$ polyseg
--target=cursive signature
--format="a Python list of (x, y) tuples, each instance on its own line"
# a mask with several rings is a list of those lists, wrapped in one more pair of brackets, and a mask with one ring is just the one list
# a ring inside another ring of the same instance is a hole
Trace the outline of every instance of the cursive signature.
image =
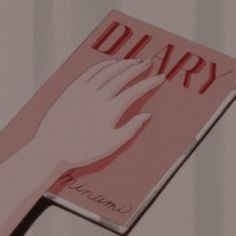
[(81, 196), (103, 207), (119, 214), (126, 214), (130, 213), (133, 209), (133, 206), (130, 204), (123, 204), (121, 205), (107, 198), (105, 195), (96, 193), (89, 187), (87, 183), (78, 183), (80, 182), (76, 178), (72, 176), (71, 172), (66, 173), (66, 174), (59, 178), (60, 184), (67, 184), (67, 188), (74, 191), (78, 192)]

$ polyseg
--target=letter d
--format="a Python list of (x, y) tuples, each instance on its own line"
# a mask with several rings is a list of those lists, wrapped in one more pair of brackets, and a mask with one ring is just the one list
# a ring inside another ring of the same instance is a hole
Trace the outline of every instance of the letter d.
[[(115, 21), (111, 23), (107, 28), (98, 38), (92, 45), (92, 48), (106, 54), (110, 55), (114, 55), (125, 43), (132, 35), (133, 32), (132, 31), (128, 26), (121, 24), (118, 22)], [(119, 29), (122, 29), (122, 31), (120, 36), (109, 48), (101, 50), (100, 48), (114, 32), (115, 32)]]

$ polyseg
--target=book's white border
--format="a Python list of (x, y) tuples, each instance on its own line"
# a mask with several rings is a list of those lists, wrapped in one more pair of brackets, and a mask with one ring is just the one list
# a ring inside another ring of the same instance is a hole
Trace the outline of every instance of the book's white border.
[(211, 127), (214, 123), (224, 111), (231, 102), (235, 99), (236, 95), (236, 87), (225, 99), (215, 112), (200, 131), (198, 133), (192, 141), (185, 150), (182, 155), (180, 155), (171, 167), (167, 170), (158, 183), (150, 192), (143, 201), (136, 209), (124, 225), (119, 225), (109, 219), (107, 219), (94, 213), (79, 206), (64, 199), (49, 192), (45, 193), (43, 197), (50, 199), (56, 203), (65, 207), (72, 211), (84, 216), (85, 217), (102, 225), (103, 226), (108, 228), (118, 233), (123, 234), (130, 228), (135, 221), (150, 203), (155, 197), (165, 184), (167, 182), (177, 169), (185, 160), (192, 151), (201, 140)]

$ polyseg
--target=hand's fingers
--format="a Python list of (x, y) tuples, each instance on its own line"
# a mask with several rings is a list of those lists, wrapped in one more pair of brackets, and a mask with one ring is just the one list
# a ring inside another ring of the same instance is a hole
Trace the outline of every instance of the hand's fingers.
[(98, 73), (91, 79), (91, 83), (93, 83), (96, 88), (100, 88), (115, 76), (116, 76), (121, 73), (128, 69), (131, 66), (138, 63), (139, 61), (136, 59), (130, 59), (128, 60), (121, 60), (105, 68)]
[(117, 63), (117, 59), (112, 59), (110, 60), (103, 61), (101, 62), (96, 64), (91, 67), (81, 75), (79, 80), (85, 82), (89, 81), (92, 77), (96, 75), (99, 71), (110, 65), (115, 63), (116, 61)]
[(116, 119), (114, 122), (116, 123), (126, 110), (137, 100), (151, 90), (155, 88), (161, 84), (164, 80), (165, 76), (161, 75), (162, 76), (156, 76), (149, 78), (145, 79), (122, 92), (114, 98), (113, 97), (114, 107), (118, 112)]
[(102, 92), (108, 96), (108, 97), (112, 97), (116, 95), (124, 86), (134, 79), (139, 75), (145, 71), (151, 64), (151, 60), (150, 58), (141, 63), (136, 64), (132, 66), (127, 70), (121, 73), (117, 76), (116, 76), (111, 80), (102, 88)]
[(116, 146), (118, 143), (120, 147), (121, 146), (127, 142), (143, 127), (144, 123), (150, 119), (151, 118), (151, 114), (149, 113), (141, 113), (135, 116), (129, 121), (124, 125), (116, 130), (115, 133), (115, 138)]

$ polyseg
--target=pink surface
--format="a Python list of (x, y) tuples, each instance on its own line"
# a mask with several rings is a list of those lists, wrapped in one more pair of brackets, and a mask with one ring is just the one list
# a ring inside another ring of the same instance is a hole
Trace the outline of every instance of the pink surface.
[[(60, 196), (119, 224), (124, 224), (136, 208), (159, 181), (162, 176), (184, 151), (224, 99), (236, 85), (235, 72), (231, 72), (235, 66), (235, 60), (178, 37), (174, 35), (114, 11), (98, 27), (78, 50), (71, 60), (80, 60), (81, 52), (86, 51), (86, 57), (82, 63), (89, 65), (108, 57), (102, 53), (91, 48), (94, 42), (112, 22), (116, 21), (129, 27), (133, 30), (133, 34), (115, 54), (113, 58), (122, 58), (140, 39), (145, 34), (151, 35), (153, 39), (135, 56), (143, 58), (153, 57), (154, 65), (151, 74), (157, 74), (160, 68), (161, 62), (155, 55), (169, 44), (173, 44), (175, 48), (165, 71), (167, 75), (185, 53), (189, 52), (202, 57), (205, 61), (197, 74), (193, 75), (188, 88), (184, 87), (184, 73), (183, 69), (171, 79), (167, 80), (163, 86), (145, 103), (141, 110), (151, 112), (153, 116), (151, 121), (139, 136), (133, 141), (133, 145), (124, 150), (112, 161), (107, 168), (102, 169), (100, 163), (81, 172), (81, 170), (75, 170), (60, 181), (54, 187), (54, 192), (59, 191)], [(221, 75), (230, 71), (228, 75), (220, 77), (202, 94), (198, 91), (209, 78), (210, 61), (217, 64), (216, 75)], [(100, 45), (100, 49), (104, 51), (109, 48), (112, 44), (124, 30), (116, 30), (110, 38), (111, 42)], [(184, 67), (184, 69), (191, 69), (198, 59), (194, 56)], [(67, 184), (60, 186), (65, 180), (69, 180)], [(80, 176), (75, 181), (69, 178)], [(110, 205), (107, 201), (110, 201), (116, 205)], [(164, 56), (164, 52), (158, 56)]]
[[(230, 92), (236, 85), (236, 78), (234, 70), (235, 60), (164, 31), (118, 12), (113, 11), (90, 35), (84, 42), (47, 82), (33, 98), (8, 125), (3, 132), (9, 133), (9, 140), (4, 143), (0, 140), (0, 145), (4, 147), (9, 156), (31, 139), (44, 115), (62, 91), (86, 69), (98, 62), (109, 58), (125, 58), (127, 54), (146, 33), (153, 38), (145, 37), (143, 41), (149, 42), (134, 56), (142, 58), (153, 57), (154, 65), (150, 74), (157, 74), (160, 70), (163, 61), (160, 57), (164, 58), (165, 49), (168, 44), (175, 45), (165, 69), (162, 65), (162, 73), (167, 73), (167, 81), (153, 94), (147, 100), (140, 102), (128, 112), (121, 122), (125, 122), (131, 116), (139, 110), (150, 112), (154, 115), (151, 120), (138, 136), (124, 148), (107, 159), (82, 169), (76, 169), (60, 180), (51, 188), (52, 192), (76, 204), (113, 221), (120, 225), (124, 224), (133, 212), (149, 193), (158, 183), (163, 175), (174, 163), (192, 141), (196, 135)], [(132, 33), (122, 26), (118, 28), (104, 44), (98, 45), (98, 51), (91, 47), (101, 35), (114, 21), (132, 29)], [(127, 30), (126, 38), (120, 48), (104, 53), (117, 39)], [(214, 76), (213, 66), (216, 62), (216, 79), (202, 94), (200, 89), (209, 81), (209, 71), (212, 65), (212, 76)], [(174, 74), (173, 68), (185, 54), (190, 59), (185, 65), (182, 60), (182, 68)], [(194, 69), (196, 73), (188, 80), (184, 80), (186, 70)], [(11, 141), (13, 136), (22, 138)], [(14, 130), (18, 130), (16, 135)]]

